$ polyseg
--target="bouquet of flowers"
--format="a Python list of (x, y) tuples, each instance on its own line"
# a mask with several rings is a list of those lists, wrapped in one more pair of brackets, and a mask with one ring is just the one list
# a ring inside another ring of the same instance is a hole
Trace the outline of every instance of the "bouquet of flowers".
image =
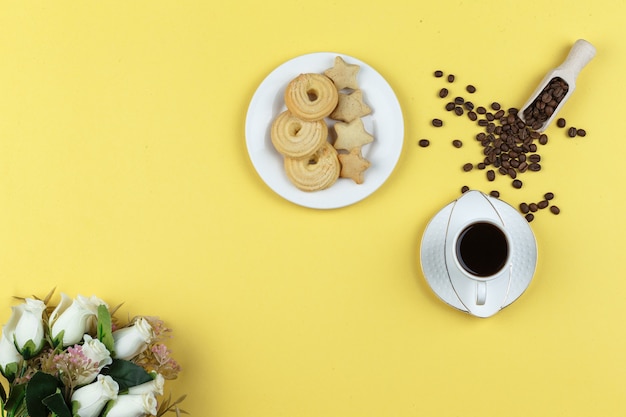
[(37, 297), (20, 299), (22, 303), (12, 308), (12, 315), (2, 330), (0, 338), (0, 370), (8, 384), (8, 391), (0, 383), (0, 409), (2, 417), (141, 417), (151, 415), (160, 416), (168, 412), (187, 413), (178, 407), (184, 396), (174, 401), (170, 397), (159, 400), (163, 394), (165, 380), (176, 378), (180, 368), (164, 343), (170, 331), (158, 317), (138, 316), (121, 325), (113, 315), (119, 306), (112, 309), (102, 300), (94, 296), (88, 298), (79, 295), (74, 299), (62, 293), (58, 306), (49, 305), (54, 289), (42, 300)]

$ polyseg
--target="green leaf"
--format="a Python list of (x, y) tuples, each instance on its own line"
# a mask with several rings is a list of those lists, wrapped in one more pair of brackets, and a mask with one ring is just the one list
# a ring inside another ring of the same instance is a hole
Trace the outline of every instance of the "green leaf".
[(55, 393), (47, 397), (42, 400), (43, 402), (54, 415), (61, 417), (72, 417), (72, 414), (61, 393), (58, 389)]
[(2, 403), (4, 404), (6, 401), (6, 392), (4, 388), (3, 384), (0, 384), (0, 398)]
[(18, 349), (24, 359), (26, 360), (30, 359), (35, 356), (40, 352), (43, 347), (43, 343), (41, 343), (38, 347), (32, 339), (29, 339), (24, 345), (21, 349)]
[(24, 399), (26, 384), (19, 384), (11, 387), (8, 398), (5, 405), (5, 410), (11, 410), (11, 409), (15, 410)]
[(129, 388), (152, 380), (152, 376), (141, 367), (129, 361), (117, 359), (114, 359), (111, 365), (107, 368), (103, 369), (102, 373), (111, 376), (112, 379), (118, 383), (120, 392), (128, 389)]
[(25, 396), (27, 409), (30, 417), (48, 417), (49, 414), (47, 406), (43, 402), (44, 398), (48, 397), (56, 392), (60, 382), (52, 375), (41, 372), (36, 372), (27, 384)]
[(114, 353), (114, 340), (112, 334), (112, 325), (111, 316), (108, 309), (105, 305), (99, 305), (98, 308), (98, 313), (97, 334), (98, 340), (103, 343), (109, 352)]

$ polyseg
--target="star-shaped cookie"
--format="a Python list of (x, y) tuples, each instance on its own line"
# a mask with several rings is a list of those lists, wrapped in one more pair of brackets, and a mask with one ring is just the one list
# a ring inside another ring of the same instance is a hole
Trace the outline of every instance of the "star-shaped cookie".
[(355, 148), (346, 154), (337, 154), (341, 165), (340, 177), (352, 179), (355, 183), (360, 184), (364, 183), (364, 171), (370, 167), (371, 163), (362, 156), (360, 148)]
[(350, 151), (355, 148), (360, 147), (366, 144), (371, 143), (375, 138), (365, 130), (363, 122), (361, 118), (357, 118), (348, 123), (340, 122), (335, 123), (334, 128), (337, 134), (337, 137), (334, 143), (334, 148)]
[(349, 122), (357, 118), (370, 114), (372, 110), (363, 100), (362, 90), (356, 90), (349, 94), (339, 93), (337, 106), (334, 111), (330, 114), (330, 118), (336, 120), (340, 120), (345, 122)]
[(346, 88), (357, 90), (359, 88), (357, 80), (357, 75), (360, 69), (360, 65), (350, 64), (346, 63), (340, 56), (336, 56), (333, 67), (326, 70), (324, 74), (332, 80), (339, 91)]

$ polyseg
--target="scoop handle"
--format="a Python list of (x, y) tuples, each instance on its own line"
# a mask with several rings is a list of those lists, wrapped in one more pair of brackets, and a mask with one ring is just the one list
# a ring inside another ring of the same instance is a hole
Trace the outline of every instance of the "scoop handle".
[(579, 39), (574, 44), (565, 60), (556, 70), (561, 70), (569, 73), (574, 80), (580, 71), (584, 68), (595, 55), (596, 51), (595, 47), (587, 41), (583, 39)]

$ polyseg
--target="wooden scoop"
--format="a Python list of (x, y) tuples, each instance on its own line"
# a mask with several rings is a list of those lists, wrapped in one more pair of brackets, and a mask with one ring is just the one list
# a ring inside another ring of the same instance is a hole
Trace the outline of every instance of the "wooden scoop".
[(558, 67), (548, 72), (528, 100), (520, 110), (518, 116), (528, 125), (538, 132), (543, 132), (554, 119), (559, 111), (572, 94), (575, 88), (575, 81), (582, 68), (594, 57), (596, 52), (595, 47), (583, 39), (579, 39), (574, 44), (564, 62)]

